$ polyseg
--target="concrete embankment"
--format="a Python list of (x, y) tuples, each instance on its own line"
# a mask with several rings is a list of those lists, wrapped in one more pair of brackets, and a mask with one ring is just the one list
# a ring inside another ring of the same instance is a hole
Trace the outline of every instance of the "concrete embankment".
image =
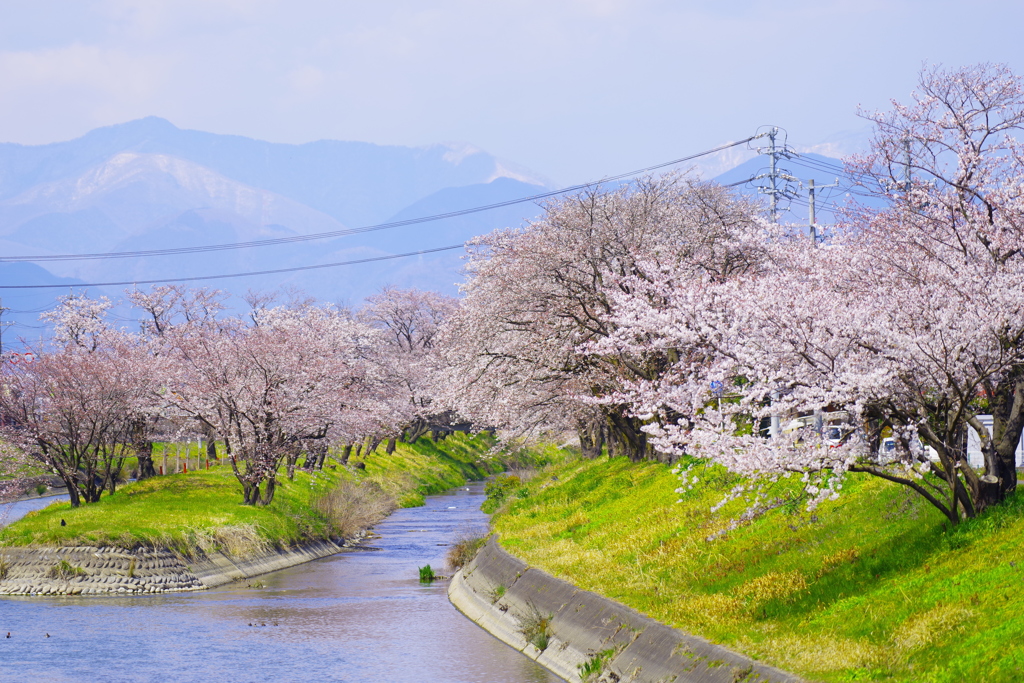
[[(620, 604), (534, 569), (502, 550), (493, 536), (473, 561), (453, 576), (449, 586), (450, 602), (478, 625), (568, 681), (643, 683), (729, 683), (763, 681), (794, 683), (801, 679), (662, 624)], [(543, 634), (529, 642), (523, 632), (537, 634), (539, 624)], [(590, 672), (586, 680), (580, 675), (588, 665)], [(542, 650), (535, 643), (546, 644)]]
[(236, 558), (224, 552), (212, 552), (193, 557), (186, 557), (167, 549), (140, 549), (128, 550), (106, 547), (16, 547), (0, 548), (0, 595), (85, 595), (140, 594), (201, 590), (279, 570), (338, 553), (348, 547), (329, 541), (318, 541), (287, 549), (269, 549), (244, 558)]

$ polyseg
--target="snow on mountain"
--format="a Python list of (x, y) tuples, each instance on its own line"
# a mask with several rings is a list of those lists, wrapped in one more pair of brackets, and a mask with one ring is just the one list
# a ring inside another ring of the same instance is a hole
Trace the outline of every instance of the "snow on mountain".
[[(542, 177), (470, 145), (451, 144), (412, 148), (330, 141), (288, 145), (179, 129), (164, 120), (153, 117), (93, 131), (76, 140), (39, 146), (0, 145), (0, 254), (13, 255), (139, 251), (245, 242), (272, 237), (301, 236), (467, 208), (534, 194), (548, 188)], [(466, 215), (458, 219), (336, 239), (171, 256), (156, 255), (123, 259), (40, 262), (55, 276), (87, 282), (138, 281), (275, 270), (400, 253), (460, 242), (504, 224), (518, 224), (525, 215), (510, 211)], [(196, 282), (243, 294), (247, 288), (270, 289), (286, 284), (301, 286), (319, 298), (356, 303), (386, 283), (454, 291), (459, 269), (459, 254), (450, 253), (416, 259), (382, 261), (364, 266)]]
[(124, 237), (141, 235), (154, 228), (153, 223), (192, 209), (214, 209), (234, 213), (252, 226), (243, 237), (255, 238), (288, 232), (298, 234), (341, 229), (343, 225), (331, 217), (271, 191), (242, 184), (195, 163), (167, 155), (121, 152), (77, 175), (37, 185), (16, 196), (0, 201), (0, 235), (38, 247), (81, 242), (85, 231), (91, 251), (107, 249)]

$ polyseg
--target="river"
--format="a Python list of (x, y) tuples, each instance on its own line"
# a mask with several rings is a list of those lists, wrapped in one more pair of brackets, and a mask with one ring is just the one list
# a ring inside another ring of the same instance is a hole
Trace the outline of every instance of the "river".
[(561, 681), (531, 660), (500, 642), (456, 611), (447, 600), (445, 581), (426, 586), (418, 583), (418, 566), (443, 567), (447, 545), (464, 532), (485, 530), (488, 518), (478, 510), (483, 499), (482, 484), (476, 483), (427, 499), (424, 507), (399, 510), (374, 529), (381, 536), (367, 544), (378, 549), (347, 552), (250, 580), (253, 587), (237, 585), (200, 592), (126, 598), (80, 598), (0, 597), (0, 681), (132, 681), (244, 683), (248, 682), (341, 681), (384, 683), (551, 683)]

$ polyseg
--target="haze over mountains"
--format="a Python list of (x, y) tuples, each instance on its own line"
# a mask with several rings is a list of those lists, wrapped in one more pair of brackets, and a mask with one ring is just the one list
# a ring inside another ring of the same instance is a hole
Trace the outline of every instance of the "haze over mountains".
[[(220, 244), (337, 231), (530, 196), (551, 187), (546, 179), (467, 145), (436, 145), (414, 148), (331, 141), (292, 145), (178, 129), (166, 120), (152, 117), (92, 131), (77, 140), (37, 146), (0, 144), (0, 255), (11, 256), (134, 251)], [(192, 277), (345, 261), (461, 243), (470, 237), (499, 227), (516, 226), (539, 210), (529, 203), (461, 218), (375, 232), (277, 246), (170, 256), (0, 264), (0, 284), (27, 284), (122, 281)], [(430, 288), (454, 293), (460, 265), (459, 253), (447, 252), (398, 260), (291, 274), (196, 282), (237, 292), (292, 285), (324, 300), (357, 303), (384, 284)], [(24, 325), (38, 325), (36, 309), (50, 305), (54, 290), (0, 291), (15, 320)], [(116, 297), (122, 288), (115, 286), (105, 292)]]
[[(179, 129), (166, 120), (152, 117), (93, 131), (76, 140), (36, 146), (0, 144), (0, 256), (135, 252), (305, 236), (412, 219), (523, 198), (555, 188), (546, 178), (467, 145), (437, 145), (415, 148), (332, 141), (292, 145)], [(455, 245), (498, 228), (519, 226), (542, 211), (536, 203), (527, 202), (482, 212), (402, 227), (264, 247), (113, 259), (39, 261), (35, 263), (0, 263), (0, 285), (130, 282), (167, 278), (189, 278), (343, 262)], [(197, 281), (193, 284), (220, 288), (236, 293), (293, 286), (326, 301), (355, 304), (385, 284), (455, 293), (460, 276), (461, 249), (398, 259), (272, 275)], [(62, 289), (0, 290), (4, 305), (11, 309), (3, 319), (17, 322), (7, 337), (37, 336), (39, 311), (50, 307)], [(755, 159), (719, 177), (724, 183), (755, 175), (761, 160)], [(119, 297), (125, 287), (90, 288), (89, 294)], [(832, 181), (819, 167), (820, 185)]]

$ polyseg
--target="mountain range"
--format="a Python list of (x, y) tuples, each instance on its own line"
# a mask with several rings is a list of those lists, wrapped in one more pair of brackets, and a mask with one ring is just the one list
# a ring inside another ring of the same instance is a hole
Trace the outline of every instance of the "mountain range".
[[(152, 117), (95, 130), (72, 141), (33, 146), (0, 143), (0, 254), (8, 257), (153, 251), (284, 238), (285, 244), (180, 255), (150, 255), (115, 259), (41, 260), (36, 263), (0, 263), (0, 285), (126, 282), (274, 270), (368, 259), (455, 244), (499, 227), (516, 226), (540, 212), (535, 204), (525, 203), (446, 220), (366, 232), (362, 228), (535, 195), (553, 187), (545, 178), (468, 145), (435, 145), (417, 148), (334, 141), (289, 145), (181, 129), (160, 118)], [(455, 293), (461, 261), (458, 249), (448, 252), (334, 268), (196, 282), (241, 294), (249, 289), (270, 290), (289, 285), (324, 300), (355, 304), (384, 284), (419, 287)], [(24, 333), (38, 327), (38, 311), (52, 305), (54, 290), (0, 290), (8, 315)], [(90, 287), (90, 294), (117, 297), (125, 287)], [(302, 240), (312, 234), (353, 232), (328, 239)]]
[[(555, 189), (545, 177), (466, 144), (405, 147), (328, 140), (294, 145), (181, 129), (163, 119), (151, 117), (92, 131), (74, 140), (43, 145), (0, 144), (0, 257), (40, 257), (34, 262), (0, 262), (0, 297), (6, 310), (2, 320), (15, 323), (6, 338), (43, 335), (38, 313), (53, 306), (54, 296), (88, 284), (116, 282), (128, 285), (89, 286), (88, 293), (117, 299), (130, 284), (171, 277), (240, 294), (291, 287), (327, 301), (354, 306), (386, 284), (456, 293), (460, 276), (462, 249), (391, 259), (385, 257), (454, 245), (498, 228), (519, 226), (543, 212), (538, 202), (528, 201), (442, 219), (381, 228), (385, 225), (522, 199)], [(814, 177), (819, 187), (832, 183), (839, 161), (814, 154), (787, 161), (802, 180)], [(755, 182), (741, 183), (763, 171), (764, 158), (754, 158), (715, 179), (756, 194)], [(273, 240), (274, 245), (170, 255), (151, 252)], [(819, 194), (819, 222), (825, 222), (840, 190)], [(112, 253), (131, 252), (127, 258), (57, 259), (53, 256)], [(799, 222), (806, 214), (798, 198), (788, 203), (786, 219)], [(207, 276), (255, 272), (259, 275), (206, 280)], [(3, 289), (9, 285), (45, 285), (50, 289)], [(337, 267), (316, 267), (352, 261), (365, 262)], [(300, 267), (307, 270), (270, 273)]]

